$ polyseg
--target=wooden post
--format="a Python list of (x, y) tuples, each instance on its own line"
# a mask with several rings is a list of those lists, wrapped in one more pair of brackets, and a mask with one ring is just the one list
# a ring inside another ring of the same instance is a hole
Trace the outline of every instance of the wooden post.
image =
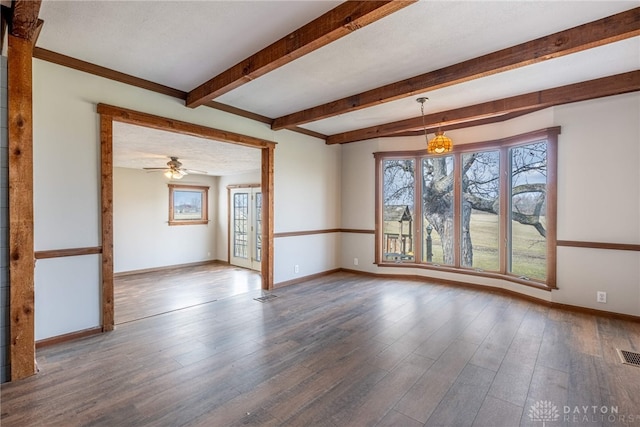
[(101, 223), (102, 245), (102, 331), (110, 331), (114, 329), (114, 311), (113, 256), (113, 162), (112, 155), (113, 117), (101, 113), (100, 118), (101, 160)]
[(36, 370), (35, 357), (35, 300), (34, 277), (35, 261), (34, 252), (33, 191), (33, 122), (32, 89), (32, 41), (8, 34), (8, 136), (9, 158), (9, 251), (10, 284), (10, 348), (11, 380), (16, 380), (35, 374)]
[(261, 267), (262, 279), (262, 288), (266, 290), (272, 290), (274, 283), (273, 275), (274, 261), (274, 250), (273, 243), (274, 225), (273, 221), (274, 211), (273, 193), (274, 187), (274, 148), (270, 146), (262, 149), (262, 173), (261, 177), (262, 205), (262, 263)]

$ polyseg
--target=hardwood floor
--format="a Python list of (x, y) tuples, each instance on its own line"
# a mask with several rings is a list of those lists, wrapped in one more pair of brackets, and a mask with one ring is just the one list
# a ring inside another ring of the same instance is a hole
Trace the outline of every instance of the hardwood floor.
[[(56, 425), (65, 426), (254, 426), (544, 426), (599, 426), (640, 425), (640, 368), (621, 364), (615, 348), (640, 351), (640, 323), (559, 310), (485, 291), (409, 281), (382, 279), (339, 273), (273, 291), (278, 297), (262, 303), (253, 299), (264, 294), (258, 288), (168, 313), (121, 324), (112, 332), (38, 350), (39, 375), (1, 386), (1, 425), (6, 426)], [(534, 414), (533, 407), (550, 404)]]
[(120, 324), (164, 313), (214, 301), (251, 290), (257, 290), (261, 288), (260, 274), (257, 272), (220, 263), (209, 263), (201, 265), (179, 267), (150, 272), (116, 276), (114, 280), (115, 323)]

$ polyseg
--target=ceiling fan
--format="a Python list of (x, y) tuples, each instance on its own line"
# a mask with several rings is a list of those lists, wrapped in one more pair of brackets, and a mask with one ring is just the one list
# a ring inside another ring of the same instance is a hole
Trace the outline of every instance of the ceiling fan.
[(181, 179), (185, 176), (189, 174), (208, 174), (204, 171), (182, 168), (182, 163), (178, 159), (178, 157), (170, 156), (170, 160), (167, 164), (167, 167), (146, 167), (142, 169), (149, 171), (164, 171), (165, 176), (170, 179)]

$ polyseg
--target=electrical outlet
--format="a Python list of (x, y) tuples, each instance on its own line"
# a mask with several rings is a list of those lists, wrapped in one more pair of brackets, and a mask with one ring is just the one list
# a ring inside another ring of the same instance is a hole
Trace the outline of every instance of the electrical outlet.
[(294, 273), (299, 273), (299, 265), (295, 264), (297, 265), (294, 265)]
[(356, 267), (359, 263), (359, 262), (358, 258), (354, 258), (354, 261), (353, 262)]
[(606, 303), (607, 301), (607, 293), (603, 291), (597, 291), (597, 302), (600, 303)]

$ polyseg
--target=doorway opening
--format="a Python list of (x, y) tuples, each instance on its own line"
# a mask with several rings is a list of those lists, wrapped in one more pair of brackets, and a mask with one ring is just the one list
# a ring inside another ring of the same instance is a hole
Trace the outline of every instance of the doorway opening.
[(106, 331), (114, 329), (114, 288), (113, 227), (113, 122), (120, 122), (202, 138), (214, 141), (240, 145), (261, 150), (260, 221), (260, 258), (259, 267), (261, 275), (261, 288), (265, 290), (273, 289), (273, 179), (275, 142), (216, 129), (103, 104), (99, 104), (97, 110), (100, 115), (101, 155), (101, 170), (102, 254), (102, 329)]

